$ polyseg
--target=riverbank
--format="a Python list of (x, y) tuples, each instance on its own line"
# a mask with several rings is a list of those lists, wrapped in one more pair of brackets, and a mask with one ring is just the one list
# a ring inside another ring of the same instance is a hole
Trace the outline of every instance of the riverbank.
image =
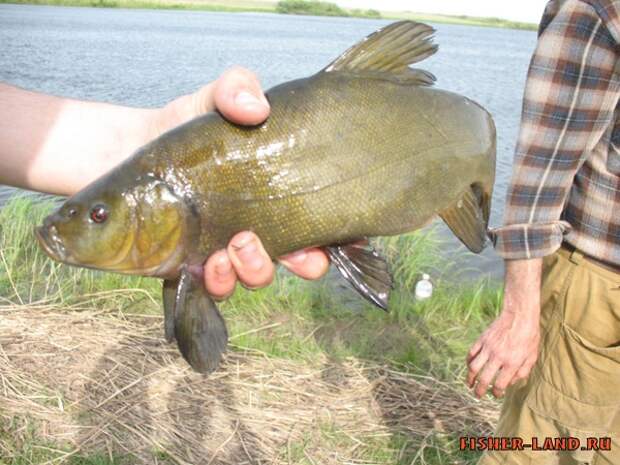
[(439, 464), (448, 463), (474, 464), (478, 456), (458, 451), (458, 436), (490, 434), (498, 404), (491, 400), (476, 402), (463, 384), (464, 359), (468, 347), (497, 313), (502, 293), (486, 281), (462, 286), (435, 280), (435, 293), (428, 301), (414, 302), (410, 290), (423, 271), (435, 277), (450, 264), (437, 259), (437, 243), (432, 236), (415, 233), (380, 241), (379, 246), (390, 259), (396, 282), (388, 313), (377, 310), (343, 285), (340, 277), (310, 283), (281, 272), (272, 286), (252, 293), (242, 289), (221, 306), (228, 325), (231, 342), (226, 364), (208, 379), (190, 372), (175, 347), (163, 343), (159, 280), (95, 272), (61, 265), (46, 258), (36, 245), (31, 231), (52, 206), (24, 198), (10, 201), (0, 212), (0, 329), (3, 351), (0, 361), (0, 382), (7, 388), (0, 392), (0, 452), (6, 465), (52, 462), (74, 465), (120, 465), (140, 463), (194, 463), (207, 457), (215, 463), (240, 463), (244, 461), (300, 465), (311, 463)]
[(498, 18), (473, 17), (467, 16), (454, 16), (435, 14), (429, 14), (409, 12), (382, 12), (382, 17), (386, 19), (409, 19), (417, 21), (424, 22), (461, 25), (509, 29), (524, 30), (538, 30), (538, 25), (531, 23), (519, 22)]
[[(224, 12), (243, 12), (278, 13), (277, 2), (266, 0), (232, 0), (224, 2), (223, 0), (0, 0), (0, 3), (41, 5), (86, 7), (122, 8), (135, 9), (173, 9)], [(476, 26), (528, 30), (537, 30), (537, 24), (518, 22), (497, 18), (487, 18), (416, 13), (407, 11), (403, 12), (367, 10), (348, 10), (339, 8), (345, 16), (356, 17), (394, 19), (408, 19), (425, 22)], [(329, 15), (333, 15), (333, 10), (319, 9), (307, 10), (305, 14), (320, 14), (324, 11), (328, 11)], [(304, 14), (304, 12), (297, 12), (294, 14)]]

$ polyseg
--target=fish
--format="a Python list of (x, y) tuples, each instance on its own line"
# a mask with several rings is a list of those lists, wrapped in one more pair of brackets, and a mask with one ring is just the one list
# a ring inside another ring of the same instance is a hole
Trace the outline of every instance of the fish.
[(272, 111), (264, 123), (249, 128), (229, 122), (214, 110), (171, 130), (137, 150), (128, 159), (68, 199), (34, 231), (41, 247), (51, 258), (70, 265), (163, 279), (164, 335), (168, 342), (176, 341), (181, 354), (195, 371), (208, 374), (217, 369), (227, 348), (228, 335), (224, 319), (204, 287), (202, 271), (206, 259), (239, 231), (250, 230), (257, 233), (270, 257), (275, 258), (306, 247), (323, 247), (340, 273), (365, 299), (386, 310), (393, 280), (386, 260), (372, 246), (362, 243), (366, 238), (395, 235), (419, 229), (438, 215), (472, 252), (479, 253), (485, 245), (495, 171), (496, 133), (492, 117), (483, 107), (464, 96), (434, 87), (435, 77), (428, 71), (410, 66), (436, 53), (433, 27), (413, 21), (399, 21), (380, 29), (353, 46), (318, 73), (278, 85), (265, 92)]

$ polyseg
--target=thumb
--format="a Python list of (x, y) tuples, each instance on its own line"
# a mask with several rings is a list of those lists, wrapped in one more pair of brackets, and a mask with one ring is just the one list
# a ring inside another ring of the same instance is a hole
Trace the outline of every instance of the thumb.
[(239, 67), (235, 67), (228, 70), (214, 83), (213, 94), (213, 99), (217, 110), (221, 112), (223, 116), (232, 122), (244, 125), (256, 125), (262, 123), (268, 117), (270, 110), (269, 103), (264, 95), (259, 81), (255, 74), (246, 69)]

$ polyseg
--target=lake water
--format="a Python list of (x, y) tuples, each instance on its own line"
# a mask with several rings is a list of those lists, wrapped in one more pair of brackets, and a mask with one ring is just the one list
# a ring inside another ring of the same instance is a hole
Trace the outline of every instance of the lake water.
[[(0, 80), (30, 89), (64, 96), (138, 106), (157, 107), (184, 93), (188, 93), (216, 78), (227, 67), (237, 64), (256, 71), (266, 89), (283, 81), (306, 76), (321, 69), (352, 44), (391, 21), (364, 19), (184, 11), (104, 9), (12, 5), (2, 4), (0, 10)], [(498, 159), (491, 225), (499, 226), (518, 127), (524, 81), (530, 56), (535, 44), (535, 32), (465, 26), (435, 24), (440, 52), (418, 66), (433, 72), (438, 78), (437, 87), (460, 93), (479, 102), (493, 114), (498, 132)], [(470, 275), (501, 276), (501, 262), (489, 246), (482, 255), (467, 254), (462, 266), (474, 270)], [(442, 227), (441, 232), (450, 253), (463, 250), (457, 240)], [(10, 189), (0, 186), (0, 203), (11, 193)]]

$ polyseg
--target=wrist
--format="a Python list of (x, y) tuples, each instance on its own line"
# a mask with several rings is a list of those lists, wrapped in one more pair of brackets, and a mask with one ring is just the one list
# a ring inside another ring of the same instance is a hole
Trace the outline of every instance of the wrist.
[(542, 263), (542, 259), (530, 259), (528, 260), (505, 260), (506, 269), (505, 276), (504, 299), (502, 313), (510, 314), (529, 319), (538, 321), (540, 313), (540, 294)]
[(540, 304), (533, 302), (514, 305), (511, 305), (505, 301), (504, 306), (499, 316), (513, 320), (520, 323), (531, 323), (537, 326), (540, 320)]

